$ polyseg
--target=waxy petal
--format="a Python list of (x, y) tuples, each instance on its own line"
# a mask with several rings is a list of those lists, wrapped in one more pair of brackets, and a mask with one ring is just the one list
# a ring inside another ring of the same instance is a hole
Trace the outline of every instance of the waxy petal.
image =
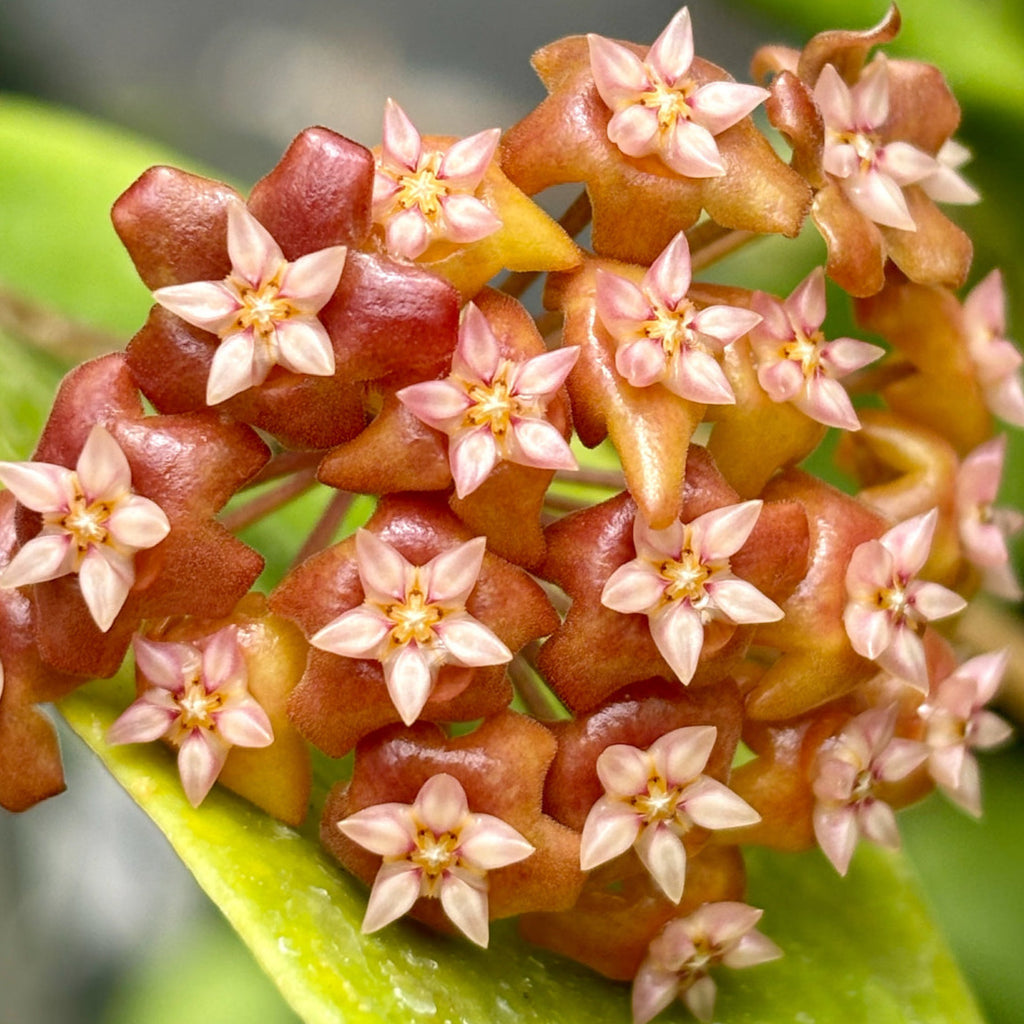
[(615, 368), (633, 387), (647, 387), (662, 380), (665, 376), (667, 365), (666, 356), (662, 345), (650, 339), (645, 338), (619, 347), (615, 356)]
[(440, 891), (441, 904), (452, 923), (472, 941), (483, 948), (487, 947), (489, 939), (488, 901), (486, 888), (480, 888), (451, 873), (442, 880)]
[(311, 637), (310, 642), (314, 647), (348, 658), (376, 658), (380, 652), (381, 646), (392, 625), (382, 613), (363, 605), (344, 613), (326, 625)]
[(894, 812), (888, 804), (879, 800), (868, 800), (860, 807), (858, 818), (860, 829), (866, 838), (885, 848), (895, 850), (900, 848), (900, 839)]
[(239, 199), (228, 204), (227, 250), (232, 264), (232, 273), (243, 278), (250, 286), (257, 288), (270, 279), (285, 260), (280, 248), (267, 230)]
[(289, 263), (281, 281), (280, 295), (288, 299), (302, 313), (315, 314), (330, 300), (338, 286), (347, 256), (347, 247), (339, 245), (308, 253)]
[(910, 232), (917, 231), (917, 226), (911, 215), (901, 188), (891, 177), (873, 170), (843, 179), (843, 189), (853, 206), (868, 219), (878, 224)]
[[(151, 742), (165, 735), (179, 715), (178, 709), (170, 694), (163, 690), (155, 690), (152, 697), (141, 698), (128, 707), (109, 728), (106, 735), (107, 742), (114, 745), (118, 744)], [(160, 695), (167, 699), (159, 700)]]
[[(598, 316), (607, 331), (619, 342), (631, 342), (642, 336), (638, 326), (653, 314), (650, 300), (636, 284), (614, 273), (598, 267), (595, 278), (595, 300)], [(671, 268), (666, 268), (667, 283), (673, 294), (679, 291)], [(686, 246), (686, 286), (683, 290), (684, 297), (689, 285), (689, 250)], [(651, 287), (661, 289), (661, 282), (652, 282)]]
[(296, 317), (279, 322), (275, 329), (278, 348), (278, 363), (294, 373), (318, 376), (331, 376), (335, 370), (335, 354), (330, 338), (320, 321), (314, 318)]
[(907, 588), (909, 601), (920, 617), (929, 621), (945, 618), (958, 613), (966, 607), (967, 603), (960, 595), (936, 583), (924, 582), (915, 582)]
[(690, 121), (678, 120), (667, 138), (667, 145), (660, 154), (669, 167), (684, 177), (701, 178), (725, 176), (726, 170), (712, 133), (700, 125)]
[(714, 357), (697, 349), (684, 349), (669, 367), (669, 372), (664, 382), (667, 388), (686, 400), (708, 404), (735, 404), (736, 397), (722, 368)]
[(419, 419), (430, 426), (443, 430), (450, 424), (460, 422), (467, 409), (471, 407), (472, 403), (466, 391), (447, 380), (441, 381), (429, 381), (402, 388), (396, 393), (399, 400)]
[(218, 347), (212, 359), (206, 390), (206, 401), (208, 405), (215, 405), (260, 383), (265, 379), (265, 372), (261, 373), (257, 358), (255, 339), (251, 329), (227, 335)]
[(650, 566), (634, 560), (616, 569), (605, 583), (601, 596), (601, 603), (606, 607), (624, 614), (645, 613), (657, 607), (668, 584)]
[(672, 1003), (679, 993), (680, 979), (676, 972), (666, 970), (654, 964), (648, 958), (641, 966), (632, 985), (631, 1006), (633, 1024), (647, 1024)]
[(686, 726), (665, 734), (647, 749), (668, 784), (672, 786), (686, 785), (699, 777), (710, 757), (717, 737), (717, 728), (713, 726)]
[[(677, 311), (685, 299), (691, 285), (691, 259), (688, 241), (684, 232), (680, 231), (660, 254), (644, 275), (643, 288), (668, 310)], [(648, 314), (643, 313), (637, 319), (645, 319)]]
[(469, 302), (463, 310), (460, 322), (458, 344), (452, 366), (453, 372), (461, 376), (489, 384), (498, 368), (501, 357), (498, 342), (485, 315), (476, 304)]
[(744, 800), (723, 784), (709, 777), (702, 777), (683, 793), (682, 804), (686, 814), (695, 824), (708, 829), (726, 829), (752, 825), (761, 820), (761, 815)]
[(154, 501), (135, 495), (129, 495), (115, 505), (107, 521), (107, 526), (113, 539), (118, 543), (138, 550), (153, 548), (170, 533), (170, 523), (165, 513)]
[(146, 681), (156, 687), (173, 692), (183, 692), (186, 682), (199, 677), (202, 669), (202, 655), (193, 644), (158, 642), (151, 641), (138, 634), (133, 640), (133, 650), (137, 669), (145, 677)]
[(76, 553), (68, 533), (39, 535), (25, 543), (0, 575), (0, 587), (15, 587), (52, 580), (73, 571)]
[(813, 827), (818, 844), (840, 875), (846, 875), (859, 835), (856, 814), (852, 807), (829, 809), (816, 805), (813, 815)]
[(513, 387), (516, 394), (537, 397), (546, 397), (554, 394), (562, 385), (579, 358), (580, 350), (577, 346), (567, 346), (526, 359), (516, 370), (513, 381)]
[(389, 254), (409, 260), (415, 259), (425, 251), (430, 243), (430, 225), (417, 205), (395, 214), (388, 219), (385, 231), (387, 250)]
[(218, 335), (233, 323), (241, 306), (238, 295), (222, 282), (199, 281), (185, 284), (166, 286), (155, 290), (152, 294), (156, 302), (183, 320), (201, 329)]
[(770, 96), (769, 91), (756, 86), (723, 81), (709, 82), (697, 90), (689, 101), (694, 120), (714, 135), (718, 135), (739, 122)]
[(648, 63), (669, 86), (674, 85), (689, 69), (694, 59), (694, 49), (691, 18), (687, 7), (683, 7), (673, 17), (651, 46), (646, 59)]
[(476, 584), (479, 577), (486, 548), (486, 538), (477, 536), (471, 540), (442, 552), (436, 556), (424, 567), (423, 574), (426, 580), (428, 600), (444, 603), (464, 604)]
[(184, 790), (189, 801), (193, 807), (198, 807), (212, 787), (223, 766), (227, 756), (227, 746), (206, 730), (197, 728), (190, 731), (188, 736), (183, 740), (178, 753), (178, 768)]
[(660, 652), (683, 685), (687, 685), (694, 676), (704, 640), (704, 630), (700, 615), (695, 609), (682, 602), (675, 602), (663, 610), (650, 615), (650, 627), (652, 636)]
[(641, 60), (629, 49), (607, 38), (593, 34), (587, 34), (591, 69), (598, 92), (606, 104), (614, 110), (618, 110), (621, 105), (631, 102), (638, 94), (647, 90), (651, 84), (649, 75)]
[(737, 578), (720, 578), (709, 582), (706, 587), (716, 608), (729, 620), (738, 624), (752, 624), (778, 621), (784, 617), (783, 610), (751, 584)]
[(227, 707), (215, 715), (216, 728), (222, 739), (230, 745), (249, 748), (262, 748), (270, 745), (274, 740), (273, 729), (265, 711), (253, 698), (246, 698), (239, 702)]
[(404, 724), (411, 725), (418, 718), (432, 691), (436, 679), (433, 670), (434, 660), (420, 648), (411, 643), (400, 648), (383, 662), (385, 681), (389, 695)]
[(401, 107), (391, 98), (387, 98), (385, 105), (382, 138), (382, 162), (400, 171), (413, 172), (417, 169), (422, 150), (422, 142), (419, 133)]
[(461, 828), (469, 812), (466, 794), (460, 782), (448, 773), (440, 773), (427, 780), (419, 790), (412, 806), (414, 816), (437, 835), (457, 830)]
[(745, 544), (756, 525), (763, 507), (763, 501), (756, 499), (715, 509), (698, 517), (690, 524), (693, 537), (699, 548), (699, 554), (702, 561), (708, 563), (733, 555)]
[(512, 661), (512, 652), (485, 626), (469, 615), (450, 617), (438, 625), (436, 629), (453, 663), (473, 667), (502, 664)]
[(621, 800), (602, 797), (596, 802), (588, 815), (581, 835), (580, 854), (580, 868), (586, 871), (615, 858), (628, 850), (637, 839), (641, 826), (640, 818), (632, 808)]
[(568, 444), (557, 429), (547, 421), (530, 418), (512, 421), (512, 433), (515, 447), (516, 463), (537, 468), (555, 470), (574, 470), (579, 467)]
[(609, 139), (625, 154), (636, 157), (643, 157), (657, 150), (660, 129), (656, 111), (640, 105), (630, 105), (614, 114), (609, 122), (607, 131)]
[(460, 856), (464, 862), (479, 870), (490, 871), (521, 861), (535, 852), (535, 848), (514, 828), (493, 815), (476, 813), (471, 815), (461, 829), (459, 845)]
[(441, 161), (438, 177), (452, 186), (469, 191), (475, 189), (482, 179), (494, 156), (502, 131), (496, 128), (483, 131), (457, 141), (451, 145)]
[(452, 243), (471, 243), (487, 237), (502, 228), (502, 221), (485, 203), (471, 195), (455, 194), (440, 200), (446, 223), (444, 238)]
[(363, 934), (373, 933), (402, 916), (411, 909), (420, 895), (422, 871), (405, 860), (393, 863), (384, 863), (379, 870), (372, 887), (361, 928)]
[(635, 845), (636, 852), (658, 886), (672, 902), (678, 903), (682, 897), (685, 884), (687, 858), (685, 848), (681, 840), (664, 824), (659, 822), (644, 827)]
[(368, 597), (386, 603), (390, 598), (404, 599), (406, 582), (411, 566), (399, 551), (369, 530), (359, 529), (356, 534), (355, 542), (357, 564), (361, 582)]
[(499, 454), (493, 433), (486, 427), (480, 427), (457, 435), (449, 444), (449, 460), (458, 498), (463, 498), (475, 491), (491, 473), (499, 459)]
[(409, 805), (398, 803), (384, 803), (365, 808), (337, 822), (337, 828), (351, 840), (373, 853), (386, 857), (401, 857), (415, 848), (414, 838), (416, 830), (411, 814)]
[(76, 471), (80, 485), (88, 502), (116, 499), (131, 488), (131, 469), (122, 449), (106, 428), (98, 424), (91, 429), (76, 465)]
[(614, 744), (605, 748), (599, 756), (596, 763), (597, 774), (607, 794), (617, 797), (628, 798), (647, 791), (647, 786), (650, 773), (650, 761), (645, 752), (633, 746), (625, 744)]
[(135, 578), (132, 560), (108, 547), (91, 549), (86, 553), (79, 570), (80, 587), (83, 599), (98, 628), (104, 632), (109, 630), (124, 604)]

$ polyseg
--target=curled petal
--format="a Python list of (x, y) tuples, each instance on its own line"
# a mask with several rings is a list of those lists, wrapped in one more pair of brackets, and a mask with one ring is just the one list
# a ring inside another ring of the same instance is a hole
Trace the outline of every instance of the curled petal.
[(15, 587), (52, 580), (73, 571), (76, 552), (69, 533), (42, 534), (25, 543), (0, 575), (0, 587)]
[(708, 829), (724, 829), (740, 827), (754, 824), (761, 820), (761, 816), (745, 801), (722, 783), (708, 777), (701, 777), (684, 792), (681, 802), (686, 814), (695, 824)]
[(250, 329), (226, 335), (214, 354), (207, 383), (206, 399), (207, 405), (215, 405), (262, 382), (267, 372), (262, 372), (257, 359), (255, 337)]
[(423, 575), (427, 583), (427, 600), (463, 604), (476, 584), (480, 574), (486, 547), (486, 537), (476, 537), (471, 540), (440, 553), (423, 567)]
[(408, 805), (399, 803), (384, 803), (365, 808), (337, 822), (337, 828), (350, 839), (371, 852), (387, 857), (402, 857), (416, 847), (413, 839), (416, 827), (412, 819)]
[(133, 648), (137, 670), (154, 686), (173, 692), (181, 692), (187, 682), (199, 678), (202, 668), (202, 655), (193, 645), (184, 643), (153, 642), (138, 634), (133, 640)]
[(547, 421), (529, 418), (512, 421), (512, 434), (516, 449), (516, 461), (523, 465), (552, 470), (573, 470), (579, 467), (567, 443), (558, 430)]
[(414, 816), (439, 836), (447, 831), (460, 829), (469, 813), (467, 799), (462, 785), (452, 776), (446, 773), (440, 773), (427, 780), (420, 789), (412, 806)]
[(402, 720), (407, 726), (415, 722), (429, 697), (434, 684), (433, 661), (421, 648), (411, 643), (400, 648), (383, 662), (385, 681), (392, 702)]
[(152, 293), (156, 302), (188, 323), (208, 332), (219, 334), (232, 324), (241, 305), (237, 294), (222, 282), (202, 281), (159, 288)]
[(368, 596), (374, 599), (384, 599), (385, 604), (389, 598), (403, 599), (405, 595), (405, 582), (411, 567), (407, 560), (393, 547), (368, 530), (361, 529), (356, 532), (355, 542), (357, 563), (361, 582)]
[(297, 317), (278, 322), (275, 327), (278, 349), (278, 363), (294, 373), (318, 376), (331, 376), (335, 369), (335, 356), (333, 346), (325, 329), (318, 319)]
[(228, 748), (212, 733), (207, 730), (197, 728), (191, 730), (182, 742), (178, 754), (178, 766), (181, 779), (187, 798), (193, 807), (198, 807), (214, 784), (226, 760)]
[(699, 178), (716, 177), (725, 175), (725, 168), (712, 133), (702, 126), (691, 121), (679, 120), (667, 137), (667, 145), (661, 154), (666, 164), (683, 177)]
[(649, 154), (657, 148), (660, 129), (656, 110), (640, 105), (630, 105), (614, 114), (609, 122), (607, 130), (609, 139), (625, 154), (636, 157), (641, 157)]
[(422, 149), (422, 144), (420, 135), (402, 108), (393, 99), (388, 98), (385, 105), (382, 138), (382, 161), (400, 170), (413, 172), (417, 169)]
[(430, 226), (418, 206), (414, 206), (395, 214), (388, 219), (385, 231), (387, 249), (390, 254), (410, 260), (414, 259), (423, 253), (430, 243)]
[(381, 646), (391, 627), (390, 621), (379, 612), (362, 605), (341, 615), (314, 634), (309, 642), (315, 647), (347, 658), (378, 658)]
[(126, 495), (113, 509), (107, 521), (107, 526), (113, 539), (119, 544), (138, 550), (148, 549), (155, 546), (167, 536), (170, 531), (170, 523), (160, 506), (148, 499), (135, 495)]
[(929, 751), (927, 745), (915, 741), (897, 738), (892, 740), (874, 760), (871, 765), (881, 781), (898, 781), (906, 777), (927, 759)]
[(455, 194), (442, 199), (441, 203), (447, 226), (444, 237), (455, 243), (471, 243), (486, 237), (501, 229), (502, 220), (480, 200), (471, 195)]
[(718, 135), (739, 122), (771, 95), (768, 91), (756, 86), (716, 80), (699, 88), (689, 101), (694, 120), (714, 135)]
[(135, 578), (132, 560), (108, 547), (89, 549), (79, 568), (80, 586), (83, 598), (98, 628), (104, 632), (109, 630), (124, 604)]
[(632, 808), (621, 800), (602, 797), (594, 804), (585, 821), (580, 844), (580, 868), (587, 871), (620, 855), (630, 848), (638, 837), (641, 825), (640, 818)]
[(686, 400), (708, 404), (734, 404), (737, 399), (720, 365), (714, 357), (697, 349), (684, 349), (675, 360), (664, 382), (667, 388)]
[[(638, 327), (654, 313), (650, 301), (641, 289), (632, 282), (606, 270), (599, 268), (596, 273), (595, 296), (597, 313), (601, 322), (617, 341), (630, 342), (639, 338)], [(687, 289), (689, 286), (689, 257), (687, 248)], [(666, 255), (663, 251), (659, 260)]]
[(499, 459), (499, 452), (492, 432), (485, 426), (466, 431), (453, 438), (449, 446), (449, 461), (458, 496), (462, 499), (477, 489), (490, 474)]
[(487, 947), (489, 939), (489, 930), (488, 901), (486, 889), (473, 885), (464, 877), (451, 873), (443, 878), (440, 889), (440, 899), (445, 912), (454, 925), (472, 941), (483, 948)]
[(851, 602), (846, 607), (843, 614), (844, 626), (853, 649), (863, 657), (874, 660), (893, 642), (894, 629), (887, 614), (880, 611), (874, 611), (864, 605)]
[(644, 752), (635, 747), (625, 744), (614, 744), (605, 748), (599, 756), (596, 763), (597, 774), (607, 794), (618, 797), (627, 798), (637, 794), (646, 792), (650, 769), (650, 759)]
[(361, 928), (363, 934), (369, 934), (376, 931), (404, 915), (414, 905), (420, 894), (422, 870), (405, 861), (385, 862), (378, 871), (373, 884)]
[(663, 379), (666, 373), (667, 363), (664, 349), (659, 343), (647, 338), (620, 346), (615, 354), (615, 365), (618, 372), (634, 387), (646, 387)]
[(483, 131), (457, 141), (448, 150), (442, 160), (439, 168), (438, 177), (455, 187), (471, 191), (479, 184), (492, 160), (501, 135), (501, 130), (496, 128)]
[(685, 848), (681, 840), (665, 825), (659, 822), (644, 827), (634, 847), (638, 855), (656, 883), (673, 903), (680, 902), (685, 884), (687, 858)]
[(770, 363), (761, 362), (757, 370), (758, 382), (773, 401), (778, 403), (790, 401), (800, 395), (805, 386), (805, 378), (799, 363), (789, 359), (783, 359)]
[(204, 683), (208, 692), (219, 689), (241, 689), (247, 686), (247, 669), (238, 640), (238, 635), (234, 628), (228, 627), (215, 632), (206, 642), (202, 652), (202, 671)]
[(494, 870), (527, 858), (534, 852), (534, 847), (515, 829), (495, 816), (480, 813), (471, 815), (461, 829), (459, 847), (460, 855), (464, 861), (476, 868), (485, 871)]
[(438, 625), (437, 631), (452, 661), (456, 664), (472, 667), (503, 664), (512, 660), (512, 652), (487, 627), (470, 616), (451, 616)]
[(704, 631), (700, 614), (686, 603), (674, 602), (665, 609), (650, 615), (650, 627), (652, 636), (660, 652), (683, 685), (687, 685), (694, 675), (704, 640)]
[(107, 742), (111, 744), (140, 743), (150, 742), (164, 736), (178, 716), (177, 708), (171, 696), (166, 691), (154, 690), (151, 694), (139, 699), (127, 708), (109, 728), (106, 735)]
[(601, 97), (608, 106), (617, 111), (622, 104), (631, 102), (638, 94), (647, 90), (651, 84), (648, 73), (641, 60), (627, 48), (604, 37), (589, 33), (587, 39), (589, 47), (590, 63), (596, 87)]
[(675, 84), (691, 66), (694, 55), (691, 17), (686, 6), (675, 14), (666, 27), (659, 35), (648, 51), (647, 62), (663, 79), (670, 86)]
[(268, 746), (274, 741), (272, 726), (263, 708), (251, 697), (240, 702), (227, 707), (215, 716), (217, 731), (229, 745), (251, 748), (260, 748)]
[(666, 587), (666, 582), (645, 563), (634, 560), (616, 569), (604, 585), (601, 596), (601, 603), (610, 609), (624, 614), (645, 613), (655, 608), (660, 602)]
[(114, 498), (129, 490), (131, 483), (131, 470), (127, 459), (114, 437), (101, 425), (97, 424), (91, 429), (76, 465), (76, 472), (86, 498), (90, 501)]

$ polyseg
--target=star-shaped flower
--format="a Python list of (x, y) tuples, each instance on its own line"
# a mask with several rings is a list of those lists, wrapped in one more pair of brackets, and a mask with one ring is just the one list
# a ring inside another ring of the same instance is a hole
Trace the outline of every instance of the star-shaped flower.
[(890, 107), (888, 63), (880, 53), (863, 72), (852, 87), (848, 87), (834, 66), (828, 63), (822, 70), (814, 87), (814, 97), (824, 120), (825, 127), (824, 170), (839, 180), (843, 191), (857, 210), (876, 223), (906, 231), (916, 231), (916, 225), (902, 192), (902, 187), (924, 180), (940, 170), (936, 159), (907, 142), (895, 140), (884, 141), (879, 133), (888, 120)]
[(689, 11), (685, 6), (675, 15), (650, 48), (644, 60), (622, 45), (598, 35), (588, 35), (591, 68), (598, 93), (613, 113), (607, 127), (608, 138), (626, 154), (635, 158), (655, 154), (673, 171), (690, 178), (720, 177), (727, 172), (713, 137), (741, 121), (770, 94), (759, 87), (724, 81), (703, 82), (688, 75), (695, 55)]
[(877, 795), (878, 786), (904, 779), (929, 757), (928, 747), (916, 741), (894, 738), (898, 708), (895, 704), (885, 708), (873, 708), (852, 719), (834, 741), (825, 745), (819, 755), (813, 789), (816, 800), (813, 816), (814, 829), (819, 845), (841, 875), (845, 875), (860, 834), (883, 847), (898, 849), (900, 842), (893, 809)]
[(386, 803), (364, 809), (338, 822), (337, 827), (351, 840), (384, 858), (373, 885), (362, 926), (363, 933), (373, 933), (406, 913), (420, 897), (438, 898), (450, 920), (472, 941), (485, 948), (488, 943), (487, 872), (522, 860), (534, 853), (534, 847), (516, 830), (495, 815), (471, 812), (462, 784), (444, 772), (425, 781), (412, 804)]
[(919, 633), (926, 622), (956, 614), (966, 606), (966, 601), (954, 592), (936, 583), (915, 579), (927, 561), (938, 516), (937, 509), (899, 523), (878, 539), (864, 542), (853, 552), (846, 573), (847, 604), (843, 616), (850, 642), (857, 653), (874, 661), (885, 670), (926, 692), (928, 680), (924, 649)]
[(449, 435), (449, 459), (458, 497), (462, 498), (476, 490), (500, 460), (551, 470), (577, 468), (576, 461), (561, 433), (546, 419), (546, 407), (562, 386), (580, 351), (574, 347), (562, 348), (518, 362), (504, 358), (486, 317), (472, 302), (464, 310), (451, 373), (446, 379), (412, 385), (398, 392), (399, 400), (423, 422)]
[(1009, 659), (1009, 653), (1006, 649), (970, 658), (936, 684), (928, 698), (918, 710), (925, 725), (924, 741), (928, 749), (928, 770), (933, 779), (953, 801), (976, 817), (981, 815), (981, 791), (979, 766), (971, 751), (976, 749), (987, 750), (1004, 743), (1013, 733), (1011, 725), (985, 707), (996, 695)]
[(269, 746), (275, 738), (266, 712), (248, 691), (246, 666), (234, 627), (227, 627), (217, 631), (200, 644), (152, 641), (137, 635), (133, 643), (137, 669), (147, 684), (140, 697), (111, 726), (106, 737), (111, 744), (144, 743), (165, 737), (178, 751), (178, 767), (185, 793), (193, 807), (198, 807), (214, 784), (233, 746), (256, 748)]
[(758, 381), (774, 402), (791, 402), (809, 417), (827, 425), (854, 431), (861, 426), (850, 399), (838, 379), (880, 358), (885, 352), (880, 347), (849, 338), (826, 341), (821, 329), (826, 313), (824, 269), (819, 266), (782, 302), (763, 292), (754, 293), (752, 304), (763, 320), (751, 331), (751, 345), (756, 356)]
[(417, 719), (436, 684), (440, 668), (446, 663), (466, 667), (498, 665), (510, 661), (513, 655), (494, 633), (466, 611), (466, 602), (477, 583), (485, 551), (485, 538), (476, 538), (438, 555), (423, 565), (412, 565), (398, 550), (369, 531), (358, 530), (355, 543), (359, 577), (366, 595), (362, 605), (342, 614), (321, 628), (310, 640), (314, 647), (348, 658), (371, 658), (382, 663), (387, 690), (404, 723), (408, 725)]
[(272, 367), (278, 365), (297, 374), (331, 376), (335, 369), (334, 351), (329, 336), (316, 315), (336, 291), (348, 252), (345, 246), (333, 246), (304, 255), (294, 262), (286, 261), (279, 245), (240, 200), (227, 204), (227, 246), (232, 272), (222, 281), (199, 281), (159, 288), (152, 294), (157, 302), (189, 323), (219, 336), (220, 342), (212, 361), (206, 391), (206, 403), (212, 406), (265, 381)]
[(722, 901), (704, 904), (689, 915), (670, 921), (653, 941), (635, 979), (632, 992), (633, 1024), (646, 1024), (679, 997), (698, 1020), (711, 1022), (716, 994), (716, 986), (708, 971), (720, 963), (735, 970), (779, 959), (784, 953), (773, 941), (754, 929), (764, 912), (739, 902)]
[(425, 147), (420, 135), (400, 106), (389, 97), (385, 108), (382, 147), (376, 166), (373, 193), (373, 221), (384, 227), (388, 254), (407, 259), (416, 259), (435, 241), (447, 241), (458, 244), (478, 241), (499, 230), (503, 221), (475, 195), (493, 158), (500, 135), (500, 129), (491, 129), (460, 140), (443, 151)]
[(15, 587), (44, 582), (73, 573), (78, 574), (82, 596), (99, 630), (108, 631), (124, 604), (136, 578), (135, 553), (157, 546), (170, 532), (169, 520), (158, 504), (133, 492), (131, 468), (120, 446), (106, 428), (98, 424), (92, 427), (73, 470), (46, 462), (0, 462), (0, 478), (23, 506), (41, 514), (43, 524), (40, 533), (23, 545), (0, 576), (0, 586)]
[(967, 296), (963, 304), (963, 326), (966, 337), (968, 352), (976, 370), (977, 378), (990, 409), (996, 416), (1019, 427), (1024, 427), (1024, 386), (1020, 368), (1024, 359), (1012, 341), (1006, 337), (1005, 297), (1001, 273), (998, 269), (990, 272)]
[(1002, 480), (1006, 449), (1006, 435), (1001, 435), (981, 445), (963, 459), (956, 477), (956, 511), (959, 536), (964, 555), (974, 565), (983, 569), (986, 587), (999, 596), (1012, 600), (1021, 598), (1021, 588), (1013, 571), (1007, 546), (1007, 538), (1024, 528), (1024, 516), (1016, 510), (993, 508)]
[(753, 585), (733, 574), (729, 558), (743, 547), (757, 523), (763, 503), (755, 500), (711, 510), (685, 524), (679, 521), (663, 530), (651, 530), (639, 515), (634, 521), (633, 536), (637, 557), (614, 571), (603, 588), (601, 603), (617, 612), (647, 614), (656, 646), (685, 686), (693, 678), (704, 642), (705, 624), (719, 619), (736, 625), (777, 621), (784, 612)]
[(615, 358), (617, 371), (634, 387), (643, 387), (659, 382), (679, 396), (693, 402), (716, 404), (735, 403), (735, 396), (714, 355), (760, 323), (760, 315), (750, 310), (718, 304), (700, 310), (686, 297), (691, 284), (691, 263), (687, 237), (680, 231), (647, 271), (639, 286), (625, 278), (599, 268), (596, 279), (597, 314), (618, 345)]
[(691, 726), (670, 731), (645, 750), (619, 743), (606, 748), (597, 760), (597, 771), (605, 791), (588, 815), (581, 838), (581, 866), (587, 871), (633, 848), (666, 896), (677, 904), (681, 899), (685, 883), (687, 858), (682, 839), (691, 828), (723, 829), (755, 824), (761, 816), (727, 787), (703, 772), (715, 743), (717, 731), (714, 726)]

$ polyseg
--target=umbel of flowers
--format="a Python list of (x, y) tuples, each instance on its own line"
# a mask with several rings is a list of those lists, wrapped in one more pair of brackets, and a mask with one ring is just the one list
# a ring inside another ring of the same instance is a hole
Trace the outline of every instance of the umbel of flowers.
[[(745, 897), (744, 848), (755, 843), (790, 851), (816, 846), (845, 875), (860, 839), (898, 847), (897, 809), (937, 787), (973, 815), (981, 812), (978, 751), (1003, 741), (1010, 729), (985, 706), (998, 689), (1007, 653), (964, 650), (956, 618), (981, 587), (1019, 598), (1006, 543), (1023, 518), (996, 504), (1006, 447), (998, 421), (1024, 427), (1021, 356), (1006, 336), (1002, 280), (993, 270), (965, 294), (971, 243), (937, 205), (978, 199), (959, 173), (958, 108), (938, 70), (879, 50), (900, 27), (895, 8), (874, 30), (823, 32), (800, 51), (767, 46), (753, 58), (757, 84), (743, 84), (697, 55), (685, 7), (650, 46), (582, 35), (552, 43), (533, 58), (550, 96), (507, 132), (489, 128), (465, 139), (422, 134), (391, 99), (377, 152), (320, 127), (304, 130), (246, 199), (228, 186), (167, 167), (150, 169), (114, 203), (113, 222), (157, 304), (126, 349), (70, 372), (31, 460), (0, 464), (0, 804), (17, 811), (64, 788), (55, 735), (34, 706), (115, 670), (133, 650), (138, 694), (109, 731), (111, 744), (162, 740), (174, 750), (188, 801), (200, 807), (216, 779), (287, 823), (302, 823), (310, 797), (309, 745), (355, 764), (319, 810), (323, 845), (369, 887), (365, 932), (407, 915), (486, 946), (490, 919), (518, 915), (526, 938), (632, 984), (634, 1022), (644, 1024), (678, 997), (700, 1020), (712, 1019), (718, 968), (750, 968), (783, 954)], [(810, 217), (828, 253), (780, 295), (693, 277), (726, 252), (768, 234), (795, 236)], [(333, 496), (290, 570), (267, 593), (251, 591), (264, 560), (232, 534), (319, 481)], [(857, 482), (847, 493), (799, 468), (830, 430), (841, 432), (835, 459)], [(850, 294), (863, 337), (836, 337), (829, 327), (825, 276)], [(563, 181), (585, 187), (559, 225), (528, 197)], [(590, 449), (610, 440), (622, 472), (588, 470), (574, 438)], [(354, 493), (377, 497), (370, 518), (337, 537)], [(530, 313), (517, 297), (542, 273), (546, 312)], [(790, 148), (788, 162), (751, 114), (761, 105)], [(590, 250), (572, 240), (593, 217)]]

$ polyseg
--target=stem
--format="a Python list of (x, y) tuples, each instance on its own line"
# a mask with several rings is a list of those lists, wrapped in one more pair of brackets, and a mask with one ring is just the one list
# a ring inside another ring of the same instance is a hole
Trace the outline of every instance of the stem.
[(555, 698), (534, 668), (526, 654), (527, 651), (533, 653), (537, 646), (535, 641), (514, 657), (508, 668), (509, 675), (516, 691), (532, 717), (540, 721), (552, 722), (566, 717)]
[(304, 471), (311, 467), (316, 468), (323, 457), (323, 450), (315, 451), (287, 451), (276, 454), (265, 464), (263, 468), (244, 485), (244, 489), (248, 489), (269, 481)]
[(690, 246), (692, 271), (696, 272), (705, 268), (736, 251), (760, 236), (752, 232), (725, 228), (713, 221), (706, 221), (687, 231), (687, 239)]
[[(592, 216), (592, 209), (588, 193), (585, 188), (572, 202), (557, 223), (574, 239), (590, 223)], [(518, 299), (540, 275), (542, 271), (521, 271), (509, 273), (499, 290), (504, 292)]]
[(558, 471), (555, 475), (556, 479), (562, 482), (604, 488), (617, 491), (624, 489), (625, 481), (623, 473), (618, 470), (607, 470), (589, 469), (581, 467), (578, 471)]
[(544, 500), (544, 507), (559, 512), (570, 512), (579, 510), (590, 507), (592, 503), (586, 500), (555, 494), (547, 494)]
[(299, 564), (312, 555), (324, 549), (330, 544), (354, 497), (353, 493), (346, 491), (340, 491), (332, 497), (318, 521), (295, 557), (293, 567)]
[(123, 339), (79, 323), (48, 307), (7, 288), (0, 288), (0, 328), (26, 341), (36, 348), (67, 362), (76, 363), (85, 361), (103, 353), (123, 348)]
[(220, 520), (222, 525), (231, 532), (236, 533), (258, 521), (290, 502), (308, 490), (316, 484), (316, 467), (312, 466), (296, 473), (284, 482), (225, 514)]

